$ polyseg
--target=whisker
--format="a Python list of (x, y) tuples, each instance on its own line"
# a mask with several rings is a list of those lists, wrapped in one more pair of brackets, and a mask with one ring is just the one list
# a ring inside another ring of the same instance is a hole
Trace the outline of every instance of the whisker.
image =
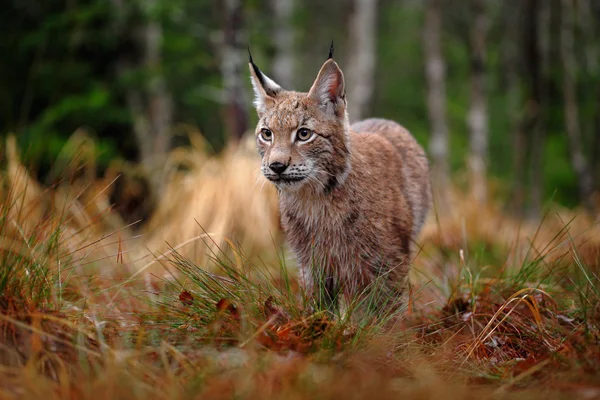
[(314, 170), (312, 171), (317, 171), (315, 172), (326, 174), (330, 176), (334, 176), (336, 175), (324, 169), (317, 167), (316, 167), (312, 169)]

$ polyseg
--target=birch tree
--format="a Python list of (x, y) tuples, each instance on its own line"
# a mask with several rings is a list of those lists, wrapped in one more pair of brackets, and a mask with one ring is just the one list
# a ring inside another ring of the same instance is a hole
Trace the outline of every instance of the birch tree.
[(221, 45), (221, 70), (225, 99), (225, 126), (228, 140), (239, 140), (248, 128), (248, 117), (246, 96), (243, 81), (247, 76), (246, 69), (247, 54), (243, 38), (244, 33), (243, 2), (239, 0), (223, 0), (223, 39)]
[(522, 42), (524, 20), (514, 16), (522, 14), (523, 1), (516, 5), (505, 3), (503, 10), (504, 22), (503, 30), (507, 33), (504, 37), (503, 50), (504, 59), (503, 72), (505, 76), (507, 99), (506, 115), (509, 119), (512, 131), (512, 165), (513, 171), (511, 205), (513, 212), (520, 215), (524, 211), (525, 195), (525, 187), (526, 175), (521, 172), (525, 169), (526, 156), (528, 147), (525, 129), (522, 119), (527, 110), (523, 111), (523, 96), (521, 88), (525, 80), (520, 72), (523, 57)]
[(531, 35), (528, 41), (529, 53), (528, 63), (530, 70), (530, 84), (531, 98), (535, 108), (533, 117), (535, 120), (532, 126), (531, 166), (530, 195), (531, 200), (528, 214), (529, 218), (536, 219), (540, 217), (543, 203), (544, 185), (544, 149), (546, 137), (546, 111), (548, 107), (548, 96), (547, 89), (550, 85), (548, 79), (550, 72), (550, 44), (552, 7), (549, 1), (529, 0), (529, 15)]
[(273, 62), (273, 79), (285, 88), (290, 89), (294, 88), (294, 37), (293, 14), (295, 5), (294, 0), (272, 0), (272, 5), (274, 13), (274, 25), (273, 40), (276, 52)]
[(468, 124), (470, 132), (470, 153), (468, 159), (468, 165), (470, 176), (471, 194), (476, 201), (484, 203), (487, 199), (487, 176), (488, 128), (486, 77), (486, 49), (487, 21), (485, 0), (471, 0), (471, 9), (473, 16), (470, 32), (471, 56), (471, 90), (470, 105), (468, 115)]
[[(142, 14), (143, 20), (136, 26), (132, 28), (132, 40), (139, 47), (141, 54), (139, 58), (134, 60), (124, 58), (117, 61), (117, 68), (121, 76), (126, 76), (133, 71), (142, 70), (147, 76), (142, 86), (132, 84), (126, 91), (126, 100), (133, 119), (133, 128), (139, 151), (140, 162), (150, 181), (153, 193), (159, 192), (161, 183), (160, 175), (154, 172), (170, 149), (172, 136), (173, 110), (172, 98), (161, 70), (162, 66), (162, 54), (163, 32), (161, 24), (156, 15), (159, 0), (146, 0), (139, 2), (139, 8), (134, 11)], [(112, 0), (116, 10), (115, 34), (120, 35), (128, 31), (126, 26), (128, 14), (133, 6), (121, 0)]]
[(566, 130), (570, 146), (571, 161), (578, 180), (580, 196), (583, 204), (589, 212), (593, 212), (594, 206), (592, 198), (593, 192), (593, 179), (589, 165), (583, 150), (582, 137), (576, 91), (576, 76), (577, 64), (574, 49), (574, 4), (573, 0), (561, 0), (562, 10), (560, 43), (562, 62), (563, 60), (563, 84), (564, 110)]
[(354, 8), (349, 27), (349, 33), (351, 45), (348, 69), (348, 81), (349, 115), (352, 121), (356, 121), (365, 117), (369, 110), (373, 95), (376, 60), (377, 12), (377, 0), (354, 0)]
[(429, 150), (432, 160), (432, 180), (435, 204), (439, 211), (444, 212), (447, 205), (447, 194), (450, 177), (448, 154), (448, 147), (449, 139), (446, 110), (445, 67), (445, 62), (441, 46), (441, 33), (442, 29), (441, 6), (441, 0), (427, 0), (425, 8), (424, 40), (425, 60), (425, 69), (427, 85), (427, 102), (428, 112), (431, 128), (431, 134), (429, 142)]
[[(597, 1), (591, 0), (579, 0), (578, 5), (578, 18), (581, 23), (581, 27), (585, 42), (584, 55), (586, 71), (591, 81), (596, 82), (600, 81), (600, 30), (596, 21), (600, 20), (600, 5)], [(593, 178), (595, 191), (600, 191), (600, 85), (596, 84), (595, 89), (590, 91), (590, 96), (589, 100), (594, 104), (595, 116), (594, 120), (590, 122), (590, 130), (592, 133), (591, 150), (590, 157), (591, 163), (590, 167)]]

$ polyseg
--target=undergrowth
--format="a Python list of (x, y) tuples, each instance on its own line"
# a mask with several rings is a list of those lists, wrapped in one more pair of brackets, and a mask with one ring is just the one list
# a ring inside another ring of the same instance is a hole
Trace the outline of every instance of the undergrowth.
[[(406, 311), (383, 319), (363, 318), (351, 307), (344, 313), (335, 313), (306, 298), (298, 282), (293, 262), (275, 238), (265, 264), (228, 239), (214, 237), (196, 222), (195, 241), (204, 244), (206, 252), (196, 258), (180, 244), (145, 253), (134, 248), (144, 246), (144, 239), (106, 223), (114, 211), (101, 207), (102, 189), (86, 196), (85, 185), (74, 195), (64, 196), (71, 183), (43, 189), (13, 162), (3, 177), (0, 228), (0, 398), (146, 398), (151, 399), (206, 398), (459, 398), (592, 398), (600, 396), (600, 290), (597, 227), (553, 209), (536, 227), (509, 219), (493, 206), (474, 207), (470, 202), (454, 204), (458, 217), (442, 218), (426, 226), (411, 273), (411, 290)], [(152, 241), (161, 233), (155, 224)], [(249, 233), (253, 219), (241, 230)]]

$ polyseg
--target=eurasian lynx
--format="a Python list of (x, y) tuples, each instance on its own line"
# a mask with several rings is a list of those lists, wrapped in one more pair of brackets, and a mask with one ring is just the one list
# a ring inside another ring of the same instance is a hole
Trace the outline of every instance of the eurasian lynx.
[(378, 314), (397, 309), (406, 301), (409, 265), (412, 253), (411, 248), (424, 222), (430, 203), (430, 184), (427, 159), (423, 150), (408, 131), (395, 122), (382, 119), (369, 119), (349, 125), (343, 73), (332, 57), (332, 50), (308, 93), (285, 90), (261, 72), (250, 57), (251, 78), (255, 93), (255, 105), (259, 119), (256, 129), (256, 141), (262, 160), (261, 172), (278, 188), (282, 228), (299, 261), (302, 281), (309, 296), (334, 310), (338, 305), (338, 295), (348, 304), (362, 299), (374, 306)]

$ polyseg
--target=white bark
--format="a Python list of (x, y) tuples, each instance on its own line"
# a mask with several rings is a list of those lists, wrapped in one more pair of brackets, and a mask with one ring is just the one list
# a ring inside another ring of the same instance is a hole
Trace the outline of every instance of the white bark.
[(432, 182), (437, 210), (443, 210), (447, 203), (447, 194), (450, 176), (448, 156), (449, 144), (449, 138), (446, 111), (445, 62), (441, 46), (441, 32), (442, 28), (441, 11), (441, 4), (439, 0), (427, 0), (425, 12), (424, 40), (425, 58), (425, 69), (427, 85), (427, 101), (429, 118), (432, 130), (428, 148), (432, 159)]
[(224, 0), (224, 17), (223, 38), (221, 60), (221, 70), (225, 95), (227, 99), (226, 114), (225, 121), (229, 138), (236, 140), (240, 139), (247, 129), (248, 123), (246, 93), (244, 89), (243, 79), (247, 76), (246, 69), (247, 52), (245, 48), (242, 44), (244, 35), (243, 28), (243, 5), (241, 0)]
[(522, 105), (524, 100), (521, 91), (523, 80), (519, 73), (519, 64), (522, 57), (521, 45), (522, 37), (521, 21), (514, 17), (513, 12), (522, 12), (521, 8), (504, 5), (504, 29), (506, 33), (503, 39), (504, 57), (503, 69), (506, 77), (506, 92), (507, 96), (506, 113), (511, 125), (513, 145), (512, 153), (513, 157), (513, 191), (511, 197), (511, 206), (514, 213), (520, 215), (523, 211), (525, 200), (525, 176), (522, 172), (525, 164), (526, 140), (523, 124), (521, 120), (525, 115)]
[(535, 74), (536, 83), (534, 86), (537, 93), (533, 95), (539, 103), (539, 111), (537, 114), (537, 123), (533, 128), (531, 159), (531, 202), (528, 214), (529, 218), (533, 220), (538, 220), (541, 215), (543, 203), (544, 187), (544, 153), (546, 134), (546, 111), (548, 108), (548, 97), (547, 90), (551, 64), (550, 54), (551, 44), (551, 27), (552, 8), (550, 3), (545, 1), (536, 1), (535, 5), (535, 13), (536, 31), (535, 36), (537, 52), (537, 56), (540, 60), (538, 66), (538, 70)]
[(574, 170), (577, 175), (581, 200), (588, 211), (593, 212), (594, 206), (592, 199), (593, 189), (593, 178), (587, 161), (582, 148), (582, 137), (578, 113), (575, 81), (577, 65), (574, 50), (574, 33), (573, 12), (574, 4), (572, 0), (562, 0), (561, 26), (560, 45), (564, 69), (563, 74), (563, 84), (564, 106), (566, 129), (570, 145), (571, 159)]
[(600, 49), (598, 45), (598, 36), (595, 30), (595, 19), (596, 17), (593, 6), (591, 2), (596, 0), (578, 0), (578, 9), (579, 13), (578, 17), (581, 25), (586, 44), (584, 49), (586, 66), (588, 71), (592, 76), (597, 77), (600, 70)]
[[(152, 172), (160, 163), (170, 149), (172, 135), (171, 128), (173, 121), (173, 111), (172, 98), (163, 75), (159, 72), (162, 59), (161, 52), (163, 37), (162, 25), (151, 15), (157, 4), (157, 0), (146, 0), (140, 3), (143, 14), (147, 17), (145, 21), (135, 28), (135, 40), (142, 51), (141, 58), (134, 63), (122, 60), (117, 62), (120, 73), (125, 74), (134, 69), (141, 68), (148, 72), (150, 77), (143, 87), (128, 88), (126, 95), (126, 100), (133, 119), (133, 128), (139, 150), (140, 162), (148, 174), (153, 193), (160, 192), (161, 176)], [(125, 28), (126, 3), (121, 0), (113, 0), (117, 14), (115, 26), (116, 34), (121, 34)]]
[(294, 8), (294, 0), (272, 0), (274, 13), (274, 31), (273, 40), (276, 52), (273, 62), (273, 78), (278, 84), (287, 89), (293, 89), (294, 81), (294, 29), (292, 20)]
[[(600, 77), (600, 30), (595, 22), (599, 20), (600, 16), (600, 6), (596, 0), (579, 0), (578, 4), (579, 18), (585, 43), (585, 58), (586, 70), (592, 81), (597, 81)], [(596, 114), (591, 128), (593, 140), (591, 144), (590, 163), (590, 167), (592, 178), (594, 182), (594, 191), (600, 191), (600, 85), (597, 85), (592, 95), (595, 106)]]
[[(161, 61), (161, 51), (163, 36), (162, 25), (152, 17), (142, 29), (142, 38), (144, 46), (143, 66), (147, 71), (151, 71), (151, 77), (147, 84), (147, 93), (146, 114), (149, 121), (150, 132), (138, 132), (138, 142), (142, 148), (146, 147), (144, 159), (152, 159), (166, 155), (170, 148), (172, 118), (173, 120), (173, 110), (171, 96), (167, 89), (166, 82), (163, 75), (159, 73)], [(147, 13), (156, 6), (156, 0), (146, 0)], [(152, 142), (149, 145), (143, 142)]]
[(470, 151), (468, 165), (470, 176), (471, 194), (476, 201), (484, 203), (487, 199), (487, 174), (488, 140), (488, 124), (485, 63), (486, 57), (485, 43), (488, 23), (486, 15), (485, 0), (472, 0), (473, 20), (470, 35), (472, 57), (471, 90), (470, 108), (468, 114), (468, 124), (470, 132)]
[(377, 25), (376, 27), (377, 11), (377, 0), (354, 0), (354, 11), (349, 25), (351, 46), (349, 57), (347, 80), (349, 116), (352, 121), (357, 121), (363, 119), (368, 111), (373, 95), (375, 80)]

